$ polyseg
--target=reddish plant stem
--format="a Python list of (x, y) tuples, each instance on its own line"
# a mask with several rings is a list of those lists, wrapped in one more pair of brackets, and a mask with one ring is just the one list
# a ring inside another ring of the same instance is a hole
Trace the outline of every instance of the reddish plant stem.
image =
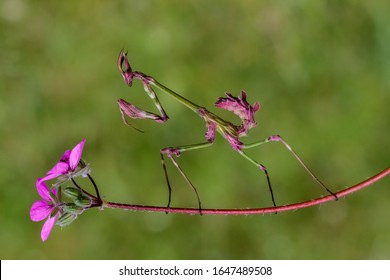
[[(202, 215), (240, 215), (263, 214), (281, 212), (300, 209), (322, 204), (329, 201), (335, 200), (334, 195), (327, 195), (329, 196), (321, 197), (316, 199), (288, 205), (274, 207), (245, 209), (202, 209)], [(199, 214), (199, 209), (195, 208), (173, 208), (154, 206), (125, 204), (121, 203), (109, 202), (104, 201), (101, 206), (105, 208), (113, 208), (137, 211), (162, 212), (189, 214)], [(337, 197), (340, 198), (348, 195), (369, 186), (390, 174), (390, 166), (384, 170), (368, 179), (353, 186), (345, 189), (336, 193)]]

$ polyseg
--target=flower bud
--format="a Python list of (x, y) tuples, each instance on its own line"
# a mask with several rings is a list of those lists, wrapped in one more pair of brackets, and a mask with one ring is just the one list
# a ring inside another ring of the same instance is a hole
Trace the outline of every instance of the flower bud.
[(75, 200), (74, 203), (78, 206), (83, 208), (87, 208), (87, 207), (91, 206), (92, 203), (91, 199), (88, 198), (84, 196), (82, 197), (81, 197)]
[(82, 213), (84, 211), (83, 207), (78, 206), (72, 203), (67, 203), (67, 204), (62, 207), (64, 208), (62, 208), (65, 213), (69, 213), (77, 215)]
[(67, 212), (60, 216), (56, 223), (58, 225), (62, 227), (66, 226), (73, 222), (77, 217), (77, 215)]
[(81, 195), (82, 197), (82, 193), (80, 189), (72, 187), (68, 187), (63, 191), (65, 195), (69, 197), (71, 199), (76, 199), (80, 197)]

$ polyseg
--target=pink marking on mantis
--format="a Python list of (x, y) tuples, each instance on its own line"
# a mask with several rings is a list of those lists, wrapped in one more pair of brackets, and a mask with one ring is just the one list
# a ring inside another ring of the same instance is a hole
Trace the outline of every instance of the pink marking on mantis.
[[(122, 50), (119, 56), (118, 62), (118, 66), (124, 78), (125, 83), (131, 86), (133, 79), (139, 79), (143, 84), (145, 90), (155, 103), (162, 116), (157, 117), (153, 114), (145, 111), (140, 112), (139, 107), (136, 115), (132, 112), (127, 112), (121, 109), (122, 117), (127, 125), (123, 113), (132, 118), (140, 118), (166, 121), (168, 118), (154, 91), (153, 92), (152, 86), (156, 87), (165, 93), (169, 95), (199, 115), (205, 121), (207, 129), (205, 135), (207, 142), (203, 143), (181, 146), (174, 148), (168, 148), (160, 150), (161, 160), (169, 192), (169, 198), (168, 207), (170, 204), (171, 190), (164, 158), (164, 153), (168, 156), (177, 169), (182, 175), (197, 194), (197, 192), (195, 188), (173, 157), (175, 155), (177, 156), (186, 151), (208, 147), (215, 141), (215, 132), (218, 131), (228, 142), (233, 149), (238, 152), (247, 160), (258, 167), (266, 176), (268, 185), (271, 195), (273, 205), (276, 206), (274, 198), (269, 175), (266, 167), (248, 156), (243, 150), (261, 145), (270, 142), (281, 142), (294, 156), (315, 181), (337, 200), (337, 196), (324, 185), (304, 163), (282, 137), (275, 135), (251, 144), (245, 144), (240, 141), (240, 137), (247, 135), (250, 129), (257, 125), (253, 115), (260, 109), (260, 105), (257, 101), (252, 106), (247, 101), (247, 95), (245, 91), (241, 91), (241, 96), (235, 97), (229, 93), (226, 93), (226, 97), (219, 97), (215, 103), (215, 106), (232, 112), (238, 116), (241, 120), (241, 124), (235, 125), (223, 119), (207, 110), (207, 109), (196, 104), (161, 84), (153, 78), (138, 71), (133, 72), (128, 61), (126, 52)], [(200, 202), (198, 196), (199, 209), (200, 211)]]

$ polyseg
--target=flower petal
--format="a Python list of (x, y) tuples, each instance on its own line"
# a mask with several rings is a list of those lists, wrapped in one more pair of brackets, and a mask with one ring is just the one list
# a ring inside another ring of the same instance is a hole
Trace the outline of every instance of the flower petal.
[(49, 195), (49, 190), (46, 184), (43, 179), (44, 178), (38, 178), (36, 182), (36, 185), (39, 196), (45, 200), (50, 202), (51, 200), (50, 193)]
[(48, 203), (49, 202), (42, 200), (41, 200), (34, 202), (30, 210), (30, 217), (32, 221), (37, 222), (42, 220), (46, 218), (51, 212), (53, 208), (53, 206)]
[(68, 162), (69, 160), (70, 155), (71, 151), (70, 150), (66, 150), (60, 159), (60, 161), (64, 162)]
[(86, 139), (84, 139), (72, 149), (72, 150), (69, 157), (69, 166), (71, 170), (75, 170), (75, 169), (79, 162), (81, 158), (82, 153)]
[(58, 189), (54, 188), (50, 191), (54, 194), (54, 196), (58, 197), (57, 190)]
[(50, 234), (57, 219), (58, 215), (57, 215), (53, 217), (49, 217), (42, 227), (41, 236), (42, 241), (46, 241)]
[[(57, 177), (58, 176), (64, 174), (66, 174), (68, 170), (69, 166), (67, 162), (64, 162), (60, 161), (48, 172), (46, 177), (51, 177), (50, 179)], [(44, 181), (49, 180), (49, 179), (48, 179), (47, 179)], [(54, 175), (55, 177), (53, 177)]]

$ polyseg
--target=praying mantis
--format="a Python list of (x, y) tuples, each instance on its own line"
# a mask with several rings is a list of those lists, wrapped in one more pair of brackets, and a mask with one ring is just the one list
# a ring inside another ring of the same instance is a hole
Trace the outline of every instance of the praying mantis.
[(120, 52), (117, 63), (118, 68), (121, 73), (125, 83), (131, 87), (134, 80), (141, 80), (145, 91), (152, 100), (161, 115), (145, 111), (128, 102), (123, 99), (119, 99), (118, 103), (122, 119), (124, 123), (138, 130), (127, 121), (126, 116), (133, 119), (150, 119), (160, 123), (165, 123), (169, 119), (152, 87), (154, 87), (165, 93), (191, 110), (204, 120), (206, 124), (207, 130), (205, 134), (206, 141), (201, 143), (186, 145), (182, 146), (162, 148), (160, 151), (161, 162), (165, 177), (168, 190), (168, 202), (167, 207), (170, 208), (172, 190), (168, 175), (164, 156), (168, 157), (181, 175), (182, 175), (195, 194), (198, 202), (199, 213), (202, 214), (201, 201), (197, 190), (193, 184), (180, 166), (175, 158), (179, 157), (183, 152), (210, 147), (214, 143), (216, 131), (222, 135), (229, 143), (231, 147), (247, 160), (258, 168), (265, 174), (272, 201), (274, 208), (276, 204), (268, 170), (264, 165), (258, 162), (243, 151), (270, 142), (281, 142), (312, 178), (317, 183), (337, 200), (336, 194), (326, 187), (308, 167), (291, 147), (280, 135), (272, 135), (264, 139), (248, 144), (241, 142), (240, 137), (246, 136), (251, 128), (257, 125), (253, 115), (260, 109), (260, 104), (256, 102), (251, 106), (246, 99), (246, 92), (242, 91), (239, 97), (234, 97), (230, 93), (226, 93), (226, 97), (219, 97), (215, 103), (216, 107), (230, 111), (238, 116), (241, 120), (241, 124), (237, 125), (225, 120), (203, 107), (196, 104), (163, 85), (152, 77), (138, 71), (133, 71), (127, 57), (127, 51), (123, 49)]

